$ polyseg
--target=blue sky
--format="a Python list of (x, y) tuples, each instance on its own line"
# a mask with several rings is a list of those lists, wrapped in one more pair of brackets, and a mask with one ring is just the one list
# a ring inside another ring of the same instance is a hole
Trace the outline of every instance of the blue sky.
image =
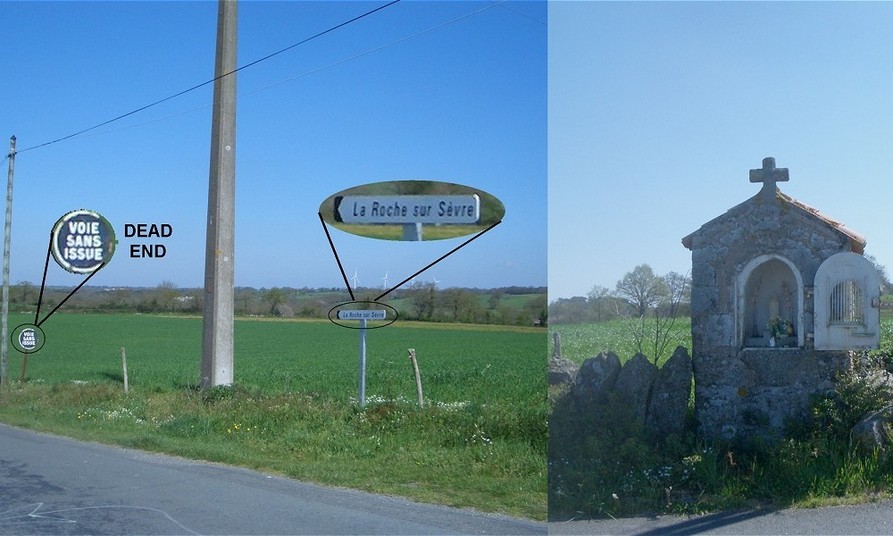
[[(546, 285), (546, 275), (546, 5), (538, 2), (404, 2), (238, 73), (235, 284), (242, 286), (340, 287), (344, 285), (316, 214), (321, 202), (331, 194), (355, 185), (398, 179), (442, 180), (477, 187), (497, 196), (507, 208), (504, 223), (420, 276), (421, 280), (439, 279), (442, 286)], [(26, 149), (80, 131), (213, 78), (217, 2), (0, 2), (4, 41), (9, 44), (2, 69), (0, 129), (5, 155), (10, 135), (17, 136), (10, 281), (40, 283), (50, 228), (65, 212), (82, 208), (98, 211), (114, 225), (120, 245), (111, 263), (91, 280), (91, 284), (115, 286), (154, 286), (166, 280), (186, 288), (202, 286), (209, 158), (212, 85), (207, 86), (76, 138), (39, 148)], [(241, 2), (239, 6), (238, 64), (243, 66), (386, 2)], [(386, 272), (392, 285), (461, 243), (462, 239), (411, 244), (366, 239), (330, 229), (348, 276), (358, 271), (361, 286), (381, 286)], [(162, 242), (169, 251), (164, 259), (129, 258), (128, 247), (142, 241), (124, 237), (125, 223), (169, 223), (175, 234)], [(75, 285), (82, 280), (51, 263), (48, 284)]]
[(889, 216), (893, 178), (893, 3), (742, 2), (638, 3), (554, 2), (549, 5), (548, 59), (549, 63), (549, 299), (585, 295), (595, 284), (613, 289), (619, 279), (638, 264), (649, 263), (658, 274), (690, 270), (690, 252), (681, 245), (681, 238), (756, 193), (761, 185), (748, 182), (748, 169), (759, 168), (763, 157), (774, 156), (778, 167), (788, 167), (791, 181), (778, 184), (782, 191), (814, 207), (867, 238), (867, 252), (893, 270), (893, 236)]

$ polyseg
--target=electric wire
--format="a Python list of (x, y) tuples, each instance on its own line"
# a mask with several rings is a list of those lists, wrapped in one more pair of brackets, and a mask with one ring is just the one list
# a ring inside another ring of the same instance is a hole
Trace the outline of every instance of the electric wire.
[(393, 5), (402, 0), (393, 0), (389, 2), (348, 20), (331, 27), (289, 46), (241, 66), (229, 72), (217, 76), (212, 79), (193, 86), (169, 96), (92, 126), (56, 139), (16, 151), (16, 154), (21, 153), (55, 144), (78, 136), (133, 115), (213, 83), (220, 79), (248, 68), (335, 31)]
[[(440, 29), (493, 8), (505, 2), (506, 0), (501, 1), (451, 19), (417, 32), (382, 45), (307, 71), (297, 75), (248, 91), (237, 96), (237, 100), (256, 94), (293, 81), (298, 80), (361, 58)], [(97, 136), (132, 129), (178, 117), (209, 108), (211, 104), (201, 106), (162, 117), (115, 129), (89, 134), (89, 136)]]

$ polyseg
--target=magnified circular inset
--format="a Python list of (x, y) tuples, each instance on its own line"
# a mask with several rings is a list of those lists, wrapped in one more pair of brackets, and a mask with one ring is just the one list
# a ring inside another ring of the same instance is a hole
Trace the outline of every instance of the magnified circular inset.
[(343, 231), (370, 238), (412, 241), (448, 239), (474, 234), (500, 222), (505, 214), (505, 207), (495, 196), (476, 188), (447, 182), (424, 180), (398, 180), (366, 184), (346, 189), (330, 196), (321, 204), (319, 212), (327, 223)]
[(93, 272), (110, 261), (115, 249), (116, 242), (114, 230), (109, 222), (97, 212), (91, 210), (82, 209), (68, 212), (58, 220), (53, 227), (51, 238), (51, 245), (53, 257), (62, 268), (70, 272), (80, 274), (88, 274)]
[[(338, 326), (354, 329), (374, 329), (388, 326), (396, 321), (398, 317), (398, 312), (394, 307), (385, 303), (373, 301), (352, 301), (335, 305), (328, 313), (329, 320)], [(358, 321), (365, 321), (363, 325)]]

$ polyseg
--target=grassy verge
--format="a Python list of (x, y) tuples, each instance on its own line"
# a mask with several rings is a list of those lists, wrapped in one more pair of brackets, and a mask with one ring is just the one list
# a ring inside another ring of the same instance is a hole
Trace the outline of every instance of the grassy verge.
[[(368, 335), (366, 408), (355, 404), (357, 373), (357, 333), (324, 323), (237, 321), (236, 387), (196, 390), (200, 321), (195, 319), (109, 315), (58, 315), (45, 325), (47, 345), (30, 359), (27, 382), (17, 382), (20, 360), (10, 359), (11, 385), (0, 392), (0, 420), (6, 423), (101, 442), (248, 467), (308, 481), (403, 496), (417, 500), (542, 520), (546, 515), (546, 421), (548, 410), (543, 382), (545, 337), (542, 331), (408, 327), (375, 330)], [(417, 348), (425, 389), (426, 407), (418, 408), (406, 347)], [(131, 389), (124, 394), (119, 351), (126, 346)]]

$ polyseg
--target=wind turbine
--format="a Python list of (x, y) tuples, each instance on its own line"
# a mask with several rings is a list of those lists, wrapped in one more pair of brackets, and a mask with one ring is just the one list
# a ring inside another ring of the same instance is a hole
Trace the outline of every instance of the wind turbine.
[(353, 283), (353, 286), (356, 290), (359, 281), (358, 278), (358, 273), (356, 268), (355, 271), (354, 275), (352, 279)]
[(383, 278), (383, 287), (386, 291), (388, 288), (388, 272), (387, 270)]
[(435, 276), (432, 273), (432, 279), (434, 283), (435, 288), (439, 282), (440, 284), (440, 280), (437, 280)]

